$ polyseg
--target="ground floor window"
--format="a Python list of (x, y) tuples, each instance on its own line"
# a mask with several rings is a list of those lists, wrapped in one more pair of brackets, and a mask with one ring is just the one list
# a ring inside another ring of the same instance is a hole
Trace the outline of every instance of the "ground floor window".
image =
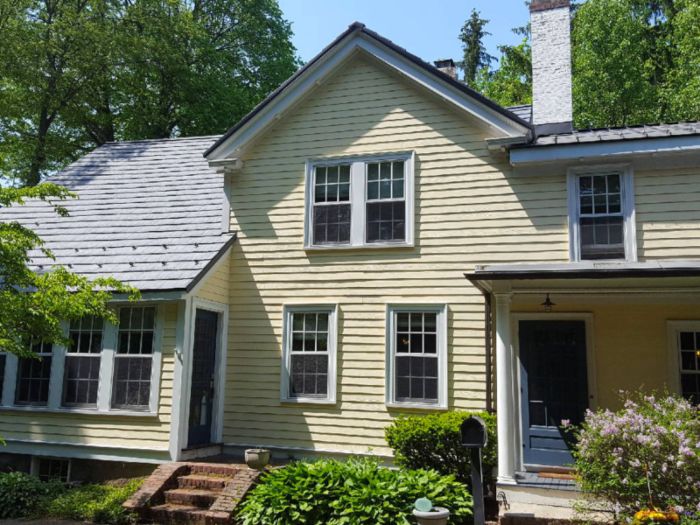
[(155, 328), (155, 307), (133, 307), (120, 309), (120, 316), (117, 349), (114, 359), (113, 407), (118, 408), (144, 409), (149, 407), (154, 346)]
[(17, 383), (16, 387), (15, 400), (16, 404), (21, 405), (32, 405), (43, 406), (47, 404), (49, 399), (49, 390), (52, 361), (52, 345), (45, 343), (32, 344), (32, 351), (38, 356), (34, 357), (20, 358), (18, 364)]
[(88, 316), (78, 320), (71, 322), (69, 332), (70, 345), (67, 349), (64, 367), (64, 377), (63, 404), (67, 406), (96, 406), (97, 402), (99, 375), (103, 345), (103, 319), (92, 316)]
[(284, 361), (282, 385), (282, 399), (288, 401), (335, 401), (336, 314), (335, 305), (329, 306), (291, 306), (286, 308), (285, 321)]
[(6, 353), (0, 352), (0, 404), (2, 401), (2, 395), (4, 384), (4, 380), (6, 364), (7, 358)]
[(700, 404), (700, 332), (692, 331), (681, 331), (679, 334), (679, 341), (680, 383), (682, 395), (687, 399)]
[(446, 344), (447, 334), (445, 305), (428, 305), (426, 306), (393, 306), (389, 308), (388, 324), (390, 337), (388, 343), (388, 403), (393, 404), (411, 404), (427, 406), (446, 406), (446, 363), (447, 355)]

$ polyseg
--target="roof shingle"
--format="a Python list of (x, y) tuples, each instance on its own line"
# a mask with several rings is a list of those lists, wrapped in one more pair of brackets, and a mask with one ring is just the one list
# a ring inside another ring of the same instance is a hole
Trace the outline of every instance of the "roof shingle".
[(142, 290), (183, 290), (193, 283), (205, 268), (235, 237), (231, 234), (222, 232), (223, 178), (209, 167), (202, 154), (218, 137), (153, 140), (111, 143), (96, 149), (49, 180), (75, 191), (79, 197), (63, 203), (71, 215), (60, 218), (47, 203), (31, 200), (24, 205), (0, 209), (0, 220), (5, 222), (15, 220), (32, 229), (43, 239), (56, 256), (56, 263), (39, 252), (32, 253), (32, 263), (39, 272), (57, 263), (88, 277), (111, 276)]

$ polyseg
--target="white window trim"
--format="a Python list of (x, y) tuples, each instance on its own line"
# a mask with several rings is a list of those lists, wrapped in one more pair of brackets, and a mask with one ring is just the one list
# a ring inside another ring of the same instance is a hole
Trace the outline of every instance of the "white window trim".
[[(98, 387), (97, 408), (62, 406), (64, 380), (65, 348), (59, 345), (53, 345), (51, 371), (48, 402), (46, 406), (19, 405), (15, 403), (15, 394), (17, 382), (18, 357), (12, 354), (7, 353), (3, 390), (0, 394), (0, 409), (22, 412), (40, 412), (130, 416), (143, 416), (152, 417), (158, 415), (162, 354), (163, 310), (162, 305), (151, 305), (144, 302), (132, 305), (120, 305), (125, 307), (155, 306), (156, 309), (151, 377), (151, 388), (148, 408), (143, 410), (127, 408), (121, 409), (111, 407), (114, 365), (114, 357), (116, 350), (118, 327), (105, 321), (103, 328), (103, 349), (101, 358)], [(67, 337), (69, 327), (68, 323), (62, 323), (64, 334)]]
[(668, 353), (667, 363), (668, 365), (668, 375), (667, 388), (673, 393), (680, 395), (682, 394), (681, 381), (681, 369), (679, 339), (679, 333), (686, 331), (700, 332), (700, 320), (675, 320), (673, 321), (667, 321)]
[[(434, 410), (439, 409), (444, 410), (448, 408), (448, 354), (447, 350), (448, 330), (447, 313), (449, 305), (442, 303), (431, 303), (423, 304), (411, 303), (409, 304), (388, 304), (386, 310), (386, 377), (385, 381), (386, 391), (386, 406), (392, 408), (405, 408)], [(403, 402), (395, 400), (395, 324), (396, 314), (401, 312), (435, 312), (437, 316), (436, 324), (437, 332), (438, 384), (438, 399), (436, 403)]]
[[(282, 359), (280, 386), (280, 402), (287, 404), (315, 404), (332, 405), (336, 404), (337, 359), (338, 349), (337, 327), (338, 323), (338, 304), (291, 304), (283, 306), (283, 326)], [(291, 344), (291, 332), (292, 328), (291, 317), (293, 313), (303, 313), (306, 312), (325, 312), (329, 313), (328, 328), (328, 354), (329, 358), (327, 383), (328, 393), (326, 398), (308, 397), (297, 396), (293, 398), (290, 394)]]
[[(309, 250), (326, 250), (368, 248), (409, 247), (414, 247), (415, 225), (415, 152), (396, 152), (395, 153), (377, 154), (358, 156), (345, 156), (313, 159), (306, 162), (305, 173), (305, 204), (304, 249)], [(404, 193), (406, 205), (405, 241), (377, 242), (366, 242), (366, 163), (385, 161), (397, 161), (404, 160)], [(314, 170), (316, 166), (330, 166), (351, 163), (350, 176), (350, 190), (351, 222), (350, 243), (313, 245)]]
[[(636, 232), (636, 214), (634, 194), (634, 182), (632, 166), (625, 164), (612, 164), (569, 168), (567, 174), (568, 206), (569, 252), (571, 262), (581, 262), (579, 207), (578, 177), (588, 175), (595, 175), (617, 171), (621, 176), (621, 188), (622, 196), (621, 201), (624, 224), (623, 228), (625, 253), (625, 262), (636, 262), (638, 258)], [(614, 261), (618, 261), (623, 259), (608, 259)], [(606, 261), (602, 259), (597, 262)]]

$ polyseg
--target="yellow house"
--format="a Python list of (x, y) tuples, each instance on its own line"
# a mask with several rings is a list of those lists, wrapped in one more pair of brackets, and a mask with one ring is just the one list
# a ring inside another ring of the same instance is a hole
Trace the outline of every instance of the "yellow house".
[[(82, 195), (69, 219), (52, 219), (41, 203), (2, 212), (0, 217), (41, 223), (39, 229), (62, 262), (83, 273), (112, 274), (143, 289), (143, 305), (121, 304), (119, 327), (66, 326), (72, 337), (99, 334), (101, 344), (84, 351), (98, 365), (87, 378), (69, 376), (71, 359), (86, 359), (71, 349), (45, 349), (49, 372), (4, 357), (0, 431), (12, 456), (152, 463), (267, 447), (278, 457), (363, 454), (392, 459), (383, 430), (399, 414), (465, 409), (496, 411), (498, 419), (498, 484), (513, 511), (534, 509), (543, 516), (566, 514), (574, 486), (546, 473), (563, 470), (572, 461), (561, 420), (580, 421), (587, 408), (619, 406), (618, 390), (668, 389), (698, 400), (700, 393), (700, 206), (700, 126), (696, 123), (579, 131), (572, 128), (568, 0), (532, 0), (533, 105), (507, 109), (494, 104), (452, 77), (449, 62), (435, 68), (356, 22), (222, 137), (122, 143), (99, 148), (58, 177)], [(71, 379), (93, 382), (94, 404), (84, 407), (65, 402)], [(119, 376), (119, 360), (149, 362)], [(22, 401), (46, 383), (45, 403)], [(53, 468), (39, 458), (33, 468)]]

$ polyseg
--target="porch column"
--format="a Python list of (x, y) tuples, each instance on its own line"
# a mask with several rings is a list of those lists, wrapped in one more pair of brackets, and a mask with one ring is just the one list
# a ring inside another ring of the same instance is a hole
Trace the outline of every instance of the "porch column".
[(496, 305), (496, 352), (497, 414), (498, 449), (498, 483), (515, 484), (515, 444), (517, 432), (517, 421), (513, 393), (513, 384), (514, 378), (510, 323), (510, 315), (511, 293), (494, 293)]

